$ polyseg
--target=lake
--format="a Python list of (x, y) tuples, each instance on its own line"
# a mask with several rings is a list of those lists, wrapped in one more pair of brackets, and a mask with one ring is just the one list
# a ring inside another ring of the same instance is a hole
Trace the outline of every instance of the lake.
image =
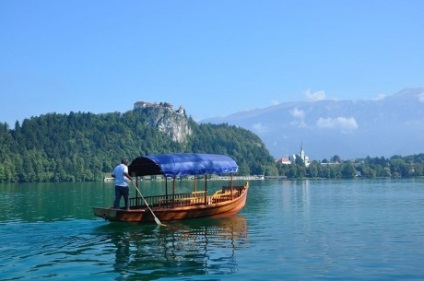
[[(152, 224), (146, 225), (122, 223), (110, 223), (93, 216), (91, 206), (111, 206), (113, 199), (113, 183), (81, 183), (0, 185), (0, 280), (424, 280), (424, 178), (414, 179), (296, 180), (273, 180), (251, 181), (246, 207), (237, 215), (218, 219), (202, 219), (168, 223), (163, 227)], [(155, 194), (158, 183), (147, 183), (143, 181), (142, 190), (144, 195)], [(211, 182), (211, 186), (219, 187), (223, 182)]]

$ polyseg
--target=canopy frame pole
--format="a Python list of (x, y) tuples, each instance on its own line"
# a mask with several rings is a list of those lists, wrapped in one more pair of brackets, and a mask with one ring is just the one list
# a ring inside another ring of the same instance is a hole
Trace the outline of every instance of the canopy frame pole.
[(207, 174), (203, 175), (205, 176), (204, 187), (205, 192), (204, 193), (204, 203), (207, 204), (207, 199), (208, 189), (207, 178)]
[[(138, 189), (138, 175), (136, 173), (132, 173), (131, 176), (134, 177), (135, 177), (135, 185)], [(135, 194), (135, 205), (138, 206), (138, 200), (139, 196), (138, 195), (137, 190), (134, 190)], [(130, 207), (129, 205), (130, 208), (131, 206), (131, 200), (129, 200)]]
[(173, 187), (172, 202), (172, 206), (174, 209), (175, 205), (175, 200), (176, 184), (176, 177), (174, 177), (173, 180)]
[(231, 172), (230, 179), (230, 183), (231, 197), (231, 201), (233, 198), (234, 185), (233, 180), (233, 175)]
[(165, 176), (165, 195), (167, 201), (168, 199), (168, 177)]
[[(138, 205), (138, 200), (139, 196), (137, 190), (134, 190), (136, 199), (136, 205)], [(135, 185), (138, 189), (138, 177), (136, 174), (135, 181)]]

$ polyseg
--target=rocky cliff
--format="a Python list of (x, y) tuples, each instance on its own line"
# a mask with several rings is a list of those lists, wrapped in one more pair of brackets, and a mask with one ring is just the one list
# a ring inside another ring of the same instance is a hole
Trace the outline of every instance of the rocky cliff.
[(191, 135), (192, 131), (185, 113), (185, 111), (181, 110), (175, 111), (168, 107), (156, 106), (158, 107), (148, 107), (137, 109), (146, 112), (148, 117), (147, 121), (151, 126), (156, 127), (162, 132), (169, 137), (175, 142), (182, 143), (186, 141), (187, 137)]

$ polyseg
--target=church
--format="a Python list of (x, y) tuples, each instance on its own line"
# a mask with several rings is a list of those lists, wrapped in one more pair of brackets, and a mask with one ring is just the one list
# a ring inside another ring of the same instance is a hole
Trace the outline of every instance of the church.
[(309, 166), (311, 161), (310, 160), (308, 156), (305, 153), (303, 149), (303, 145), (301, 143), (300, 152), (298, 155), (294, 154), (291, 156), (287, 158), (285, 157), (279, 159), (276, 161), (282, 164), (291, 165), (289, 164), (295, 163), (297, 157), (300, 157), (303, 161), (306, 167), (308, 167)]

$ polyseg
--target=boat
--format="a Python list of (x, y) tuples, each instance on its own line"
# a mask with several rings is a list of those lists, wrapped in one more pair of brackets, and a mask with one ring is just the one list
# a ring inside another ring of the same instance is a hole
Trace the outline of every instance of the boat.
[[(135, 197), (129, 199), (129, 209), (119, 209), (107, 207), (93, 207), (94, 215), (112, 222), (126, 222), (147, 223), (165, 221), (172, 221), (210, 217), (219, 217), (232, 215), (237, 213), (245, 206), (248, 191), (249, 183), (245, 182), (241, 185), (235, 185), (233, 175), (238, 171), (238, 166), (234, 160), (228, 156), (219, 154), (177, 153), (142, 156), (134, 159), (128, 167), (129, 174), (136, 179), (134, 186), (137, 192)], [(147, 176), (153, 177), (162, 176), (165, 184), (164, 193), (160, 195), (148, 196), (143, 196), (139, 188), (139, 178)], [(208, 189), (208, 178), (213, 175), (229, 177), (229, 184), (225, 185), (209, 194)], [(177, 185), (186, 184), (191, 181), (181, 179), (189, 177), (193, 178), (193, 192), (178, 192)], [(199, 191), (197, 187), (199, 178), (204, 181), (204, 189)], [(168, 181), (172, 181), (172, 189), (170, 193), (168, 186)]]

